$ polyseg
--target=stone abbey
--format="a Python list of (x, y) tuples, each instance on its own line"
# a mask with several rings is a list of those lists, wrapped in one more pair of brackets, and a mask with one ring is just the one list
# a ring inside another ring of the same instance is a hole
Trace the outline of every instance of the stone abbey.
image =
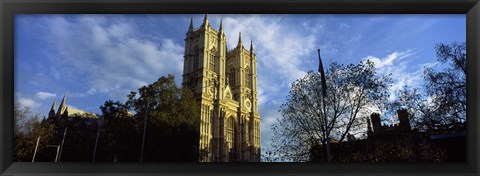
[(215, 30), (210, 25), (206, 14), (202, 24), (197, 30), (193, 26), (193, 18), (191, 21), (185, 40), (185, 49), (183, 79), (182, 86), (192, 89), (201, 110), (199, 151), (200, 149), (200, 154), (199, 158), (201, 162), (232, 162), (236, 161), (245, 162), (260, 162), (260, 115), (258, 111), (256, 58), (254, 51), (252, 41), (249, 49), (243, 48), (240, 32), (237, 46), (231, 50), (227, 50), (227, 44), (221, 20), (219, 29)]

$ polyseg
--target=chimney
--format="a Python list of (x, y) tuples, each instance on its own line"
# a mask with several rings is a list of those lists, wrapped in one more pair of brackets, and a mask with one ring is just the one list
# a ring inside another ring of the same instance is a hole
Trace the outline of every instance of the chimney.
[(381, 126), (380, 114), (378, 113), (372, 113), (370, 117), (371, 123), (372, 123), (373, 131), (376, 133), (381, 132), (382, 124)]
[(405, 109), (399, 109), (398, 111), (397, 109), (397, 114), (399, 121), (399, 125), (402, 131), (403, 130), (411, 130), (411, 127), (409, 117), (408, 111)]

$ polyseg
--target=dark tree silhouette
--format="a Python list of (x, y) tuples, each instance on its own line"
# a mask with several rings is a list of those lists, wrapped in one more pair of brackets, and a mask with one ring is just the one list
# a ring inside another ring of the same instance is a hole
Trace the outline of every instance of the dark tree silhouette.
[(14, 132), (15, 148), (14, 161), (19, 162), (30, 162), (32, 161), (38, 137), (40, 137), (39, 143), (35, 157), (35, 161), (53, 161), (55, 158), (50, 158), (45, 154), (48, 149), (46, 146), (53, 137), (54, 133), (55, 125), (45, 120), (40, 120), (39, 114), (32, 114), (32, 113), (29, 107), (20, 107), (17, 103), (14, 107)]
[(424, 76), (426, 80), (426, 87), (428, 95), (432, 97), (435, 108), (435, 112), (438, 117), (432, 126), (461, 121), (465, 121), (466, 117), (466, 43), (454, 42), (450, 44), (445, 44), (441, 43), (436, 45), (437, 59), (442, 63), (449, 63), (450, 66), (440, 71), (437, 71), (432, 68), (427, 68), (424, 73)]
[(395, 110), (405, 108), (409, 113), (410, 117), (409, 117), (412, 127), (421, 131), (425, 131), (434, 127), (432, 125), (436, 124), (438, 116), (436, 115), (435, 108), (429, 99), (423, 94), (422, 94), (420, 90), (416, 88), (410, 88), (406, 86), (402, 89), (404, 90), (399, 90), (397, 98), (392, 102), (388, 103), (391, 110)]
[(101, 126), (98, 132), (99, 136), (97, 150), (95, 154), (95, 161), (120, 162), (131, 161), (138, 161), (138, 156), (140, 140), (139, 139), (140, 134), (138, 128), (136, 128), (135, 120), (132, 113), (129, 113), (126, 105), (118, 101), (107, 100), (100, 108), (102, 112)]
[(139, 88), (138, 92), (133, 92), (129, 95), (129, 99), (126, 104), (136, 111), (135, 117), (143, 135), (144, 118), (147, 118), (147, 122), (144, 153), (144, 161), (155, 162), (187, 161), (194, 162), (198, 161), (199, 127), (199, 109), (191, 91), (187, 89), (183, 89), (176, 86), (173, 74), (166, 77), (162, 77), (152, 84)]
[(435, 48), (436, 50), (438, 61), (443, 64), (436, 67), (443, 67), (443, 70), (439, 71), (433, 67), (425, 68), (423, 76), (425, 80), (425, 91), (423, 92), (418, 89), (405, 87), (403, 90), (399, 91), (399, 95), (397, 99), (389, 104), (392, 109), (406, 108), (411, 115), (411, 120), (413, 127), (423, 131), (449, 128), (450, 125), (456, 122), (464, 122), (466, 119), (466, 43), (453, 42), (452, 44), (437, 44)]
[[(382, 105), (386, 103), (387, 93), (388, 87), (392, 80), (387, 76), (377, 76), (374, 65), (371, 61), (365, 61), (356, 65), (352, 64), (346, 66), (333, 62), (326, 73), (327, 95), (325, 102), (327, 111), (323, 113), (321, 96), (322, 86), (320, 75), (317, 73), (309, 72), (304, 77), (297, 80), (293, 83), (286, 102), (281, 106), (280, 111), (283, 117), (278, 119), (278, 123), (272, 126), (274, 134), (272, 141), (273, 150), (267, 154), (267, 160), (274, 161), (308, 161), (310, 156), (310, 149), (314, 146), (325, 146), (327, 135), (331, 140), (340, 141), (344, 141), (348, 134), (359, 136), (365, 132), (366, 126), (365, 119), (372, 111), (372, 107), (383, 108)], [(327, 119), (327, 128), (325, 129), (323, 123)]]
[(63, 136), (66, 129), (64, 144), (60, 154), (60, 162), (88, 162), (92, 161), (92, 155), (94, 148), (96, 136), (97, 128), (97, 118), (92, 115), (88, 114), (73, 114), (63, 118), (62, 119), (61, 125), (57, 128), (54, 142), (51, 143), (57, 145), (62, 144)]

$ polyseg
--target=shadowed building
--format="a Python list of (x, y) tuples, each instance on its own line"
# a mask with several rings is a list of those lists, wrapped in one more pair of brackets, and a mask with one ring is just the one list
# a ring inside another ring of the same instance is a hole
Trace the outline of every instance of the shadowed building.
[(76, 116), (90, 118), (98, 118), (95, 114), (81, 110), (71, 107), (68, 106), (66, 102), (66, 96), (65, 94), (59, 106), (57, 111), (55, 113), (56, 103), (56, 99), (54, 99), (52, 106), (48, 114), (48, 118), (50, 119), (53, 118), (57, 120), (59, 120), (63, 118), (66, 118), (70, 116)]
[[(466, 162), (466, 147), (465, 124), (459, 122), (457, 123), (448, 124), (444, 129), (421, 131), (411, 128), (409, 114), (406, 109), (401, 109), (397, 111), (399, 123), (390, 125), (382, 125), (381, 121), (380, 114), (376, 113), (371, 114), (370, 118), (367, 122), (367, 139), (357, 139), (352, 135), (348, 135), (348, 141), (339, 142), (332, 144), (334, 162)], [(325, 152), (321, 146), (313, 146), (310, 151), (310, 161), (324, 161)]]
[(192, 89), (201, 109), (200, 134), (199, 148), (200, 150), (200, 161), (209, 162), (248, 161), (256, 162), (260, 161), (260, 116), (258, 111), (256, 57), (251, 41), (249, 50), (243, 47), (240, 33), (237, 46), (231, 50), (227, 50), (227, 46), (226, 37), (224, 33), (221, 20), (219, 29), (215, 30), (210, 25), (206, 14), (200, 28), (194, 29), (192, 20), (186, 34), (183, 79), (182, 86)]

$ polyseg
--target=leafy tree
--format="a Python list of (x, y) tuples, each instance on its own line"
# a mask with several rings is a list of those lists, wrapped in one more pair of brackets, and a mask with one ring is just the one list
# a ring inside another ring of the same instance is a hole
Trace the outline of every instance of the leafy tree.
[(432, 68), (427, 68), (424, 73), (424, 77), (426, 80), (426, 84), (427, 94), (432, 98), (435, 108), (436, 114), (438, 117), (436, 121), (431, 125), (439, 125), (451, 123), (457, 121), (465, 121), (466, 117), (466, 43), (454, 42), (450, 44), (445, 44), (441, 43), (436, 45), (437, 58), (440, 63), (449, 63), (450, 66), (445, 68), (441, 71), (437, 71)]
[(187, 89), (183, 89), (176, 86), (173, 74), (166, 77), (161, 77), (155, 82), (149, 85), (139, 88), (138, 92), (133, 92), (129, 95), (129, 99), (126, 104), (136, 112), (135, 117), (140, 128), (143, 130), (144, 121), (147, 117), (146, 135), (144, 153), (144, 161), (198, 161), (199, 122), (199, 108), (195, 100), (191, 91)]
[(140, 134), (138, 129), (136, 128), (135, 119), (133, 119), (133, 114), (129, 113), (126, 105), (118, 101), (108, 100), (100, 108), (102, 112), (102, 117), (103, 125), (100, 127), (98, 143), (95, 161), (138, 161), (138, 157), (140, 142)]
[(35, 158), (35, 161), (48, 161), (49, 158), (45, 155), (45, 151), (49, 150), (45, 145), (53, 138), (55, 125), (44, 120), (40, 120), (39, 114), (32, 114), (29, 107), (25, 107), (21, 108), (17, 103), (14, 108), (14, 130), (15, 148), (14, 161), (19, 162), (31, 162), (34, 154), (37, 140), (40, 136), (39, 144)]
[[(334, 62), (330, 64), (329, 69), (326, 74), (327, 97), (325, 99), (326, 112), (323, 111), (323, 105), (321, 93), (321, 79), (318, 73), (309, 72), (304, 77), (297, 80), (293, 83), (285, 104), (281, 105), (280, 111), (283, 117), (278, 119), (278, 123), (273, 125), (274, 136), (272, 141), (273, 151), (267, 154), (269, 159), (275, 161), (279, 158), (288, 161), (308, 161), (310, 156), (312, 147), (325, 146), (327, 137), (340, 142), (345, 140), (346, 136), (349, 134), (360, 136), (365, 131), (366, 125), (365, 121), (367, 116), (373, 111), (372, 107), (382, 108), (386, 101), (388, 86), (391, 80), (388, 76), (377, 76), (373, 62), (367, 61), (356, 65), (352, 64), (346, 66)], [(327, 128), (324, 128), (324, 120), (327, 120)]]
[[(72, 114), (74, 115), (63, 116), (60, 127), (56, 131), (55, 139), (53, 144), (57, 145), (61, 145), (63, 140), (63, 148), (61, 149), (60, 162), (88, 162), (92, 161), (92, 156), (94, 148), (96, 136), (97, 128), (97, 124), (98, 118), (93, 116), (89, 114)], [(65, 133), (65, 139), (63, 138)]]

